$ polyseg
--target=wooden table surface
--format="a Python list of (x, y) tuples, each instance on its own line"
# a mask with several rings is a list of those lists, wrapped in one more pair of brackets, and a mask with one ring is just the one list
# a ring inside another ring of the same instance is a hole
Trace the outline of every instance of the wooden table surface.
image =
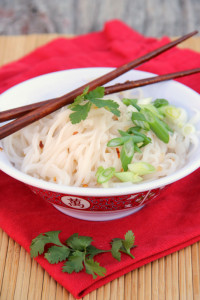
[[(169, 300), (187, 300), (200, 300), (200, 241), (193, 245), (148, 264), (125, 275), (115, 280), (92, 292), (83, 298), (85, 300), (143, 300)], [(41, 300), (61, 300), (74, 299), (74, 297), (53, 279), (41, 267), (35, 260), (31, 259), (29, 254), (19, 245), (0, 229), (0, 300)], [(37, 35), (8, 37), (4, 36), (0, 37), (1, 52), (0, 59), (0, 65), (10, 62), (21, 57), (37, 47), (57, 37), (55, 33), (54, 35)], [(196, 37), (185, 42), (179, 47), (188, 47), (200, 52), (200, 37)]]
[(39, 33), (52, 33), (57, 32), (63, 34), (67, 34), (72, 32), (77, 35), (93, 31), (97, 31), (102, 29), (106, 21), (114, 19), (119, 19), (136, 30), (145, 35), (157, 36), (168, 35), (174, 36), (177, 35), (182, 35), (195, 29), (200, 30), (200, 2), (197, 0), (109, 0), (61, 0), (57, 1), (53, 0), (43, 1), (33, 0), (29, 1), (23, 0), (0, 0), (0, 33), (8, 35)]

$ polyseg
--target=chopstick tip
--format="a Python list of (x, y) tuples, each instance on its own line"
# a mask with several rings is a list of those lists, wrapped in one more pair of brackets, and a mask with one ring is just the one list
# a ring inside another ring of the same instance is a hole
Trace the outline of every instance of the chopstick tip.
[(200, 31), (196, 30), (193, 30), (195, 31), (191, 32), (191, 35), (194, 35), (198, 33)]

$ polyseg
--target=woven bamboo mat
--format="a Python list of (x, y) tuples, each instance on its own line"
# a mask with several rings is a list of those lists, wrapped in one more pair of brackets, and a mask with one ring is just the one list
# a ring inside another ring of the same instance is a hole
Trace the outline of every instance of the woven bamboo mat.
[[(82, 299), (86, 300), (173, 300), (200, 300), (200, 241), (184, 249), (162, 258), (133, 271), (117, 279), (94, 291)], [(25, 250), (16, 243), (4, 232), (0, 228), (0, 300), (71, 300), (76, 299), (71, 295), (65, 289), (49, 276), (30, 256)], [(36, 35), (24, 36), (0, 37), (1, 52), (0, 59), (0, 65), (10, 62), (21, 57), (37, 47), (44, 44), (57, 36), (58, 35)], [(193, 38), (184, 43), (179, 47), (188, 47), (200, 52), (200, 37)]]

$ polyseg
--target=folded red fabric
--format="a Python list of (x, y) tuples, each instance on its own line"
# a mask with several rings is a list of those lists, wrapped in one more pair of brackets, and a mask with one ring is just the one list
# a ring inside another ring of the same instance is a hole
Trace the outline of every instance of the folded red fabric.
[[(42, 256), (36, 259), (47, 272), (77, 298), (82, 297), (93, 290), (114, 279), (140, 266), (171, 253), (195, 242), (200, 240), (200, 187), (199, 183), (200, 177), (200, 169), (189, 176), (173, 184), (151, 203), (137, 213), (119, 220), (104, 222), (88, 222), (72, 218), (64, 215), (35, 195), (23, 184), (0, 172), (0, 227), (29, 252), (32, 239), (41, 233), (53, 230), (61, 230), (60, 238), (64, 242), (71, 234), (76, 233), (93, 237), (95, 246), (104, 249), (110, 249), (109, 242), (116, 237), (122, 238), (129, 229), (135, 233), (137, 247), (133, 251), (135, 258), (134, 260), (123, 254), (121, 262), (117, 262), (110, 254), (101, 254), (96, 258), (107, 270), (106, 277), (99, 277), (95, 280), (89, 275), (82, 272), (69, 274), (61, 272), (61, 263), (51, 266)], [(4, 91), (10, 87), (27, 79), (50, 72), (72, 68), (105, 66), (106, 67), (116, 67), (167, 43), (169, 39), (165, 37), (160, 40), (153, 38), (146, 38), (131, 29), (120, 21), (115, 20), (105, 24), (103, 31), (89, 34), (70, 39), (60, 38), (40, 48), (23, 58), (0, 69), (0, 92)], [(160, 74), (198, 67), (200, 63), (200, 55), (190, 50), (182, 50), (174, 48), (144, 64), (139, 69)], [(200, 75), (197, 74), (178, 80), (200, 93)]]

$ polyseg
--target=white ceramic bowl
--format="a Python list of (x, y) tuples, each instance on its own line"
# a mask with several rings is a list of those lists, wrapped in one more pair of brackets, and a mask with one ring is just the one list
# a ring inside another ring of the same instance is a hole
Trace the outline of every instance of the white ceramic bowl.
[[(19, 171), (9, 161), (4, 151), (0, 151), (0, 169), (9, 175), (29, 185), (32, 190), (43, 198), (51, 203), (58, 209), (64, 213), (73, 217), (88, 220), (102, 221), (120, 218), (131, 214), (137, 211), (146, 203), (155, 198), (164, 187), (190, 174), (200, 166), (200, 157), (198, 149), (189, 160), (186, 165), (169, 176), (158, 179), (151, 182), (145, 182), (127, 187), (113, 188), (91, 188), (66, 186), (48, 182), (34, 178)], [(85, 68), (83, 69), (76, 69), (56, 72), (37, 77), (17, 85), (8, 90), (0, 96), (0, 111), (35, 102), (60, 96), (81, 85), (112, 70), (111, 68)], [(200, 110), (200, 98), (199, 94), (187, 87), (175, 81), (169, 81), (146, 86), (142, 88), (145, 97), (162, 98), (166, 98), (170, 103), (184, 108), (190, 113), (192, 107)], [(109, 83), (110, 84), (150, 77), (155, 74), (134, 70), (130, 71)], [(197, 127), (200, 131), (200, 122)], [(1, 140), (0, 147), (2, 147)]]

